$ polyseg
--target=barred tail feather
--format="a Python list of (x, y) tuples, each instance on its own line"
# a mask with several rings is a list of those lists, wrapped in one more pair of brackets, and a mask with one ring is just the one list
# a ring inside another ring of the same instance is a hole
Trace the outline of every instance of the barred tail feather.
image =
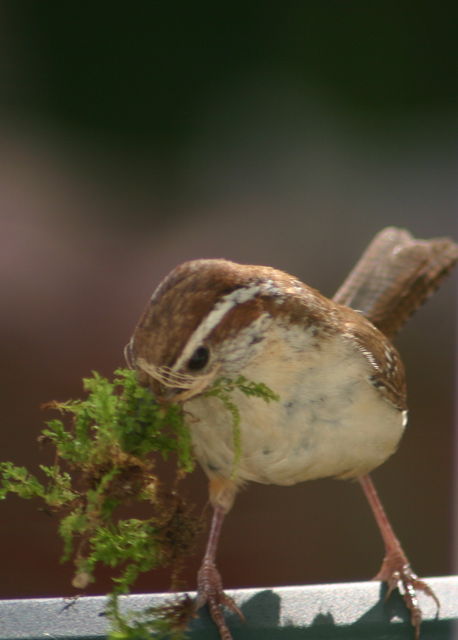
[(408, 319), (427, 299), (437, 288), (458, 260), (458, 245), (448, 238), (439, 238), (428, 240), (415, 239), (408, 231), (392, 227), (388, 227), (377, 234), (334, 297), (334, 301), (361, 311), (379, 330), (389, 337), (394, 336), (402, 327)]

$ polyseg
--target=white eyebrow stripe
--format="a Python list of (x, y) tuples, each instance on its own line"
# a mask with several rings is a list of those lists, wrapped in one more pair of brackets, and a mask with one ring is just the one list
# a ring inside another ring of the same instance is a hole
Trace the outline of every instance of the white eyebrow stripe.
[(260, 283), (248, 287), (240, 288), (233, 291), (222, 298), (215, 304), (212, 311), (207, 315), (196, 329), (189, 339), (184, 348), (181, 355), (173, 367), (174, 371), (180, 369), (183, 365), (192, 355), (196, 349), (219, 323), (222, 318), (233, 308), (237, 305), (245, 302), (256, 297), (261, 291), (265, 290), (265, 283)]

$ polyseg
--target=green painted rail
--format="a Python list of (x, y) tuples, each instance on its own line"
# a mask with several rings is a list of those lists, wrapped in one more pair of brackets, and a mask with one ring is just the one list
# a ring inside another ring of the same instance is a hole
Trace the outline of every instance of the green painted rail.
[[(398, 594), (394, 594), (388, 601), (384, 601), (384, 589), (376, 582), (365, 582), (260, 589), (242, 589), (228, 592), (234, 597), (248, 620), (244, 623), (231, 614), (227, 618), (235, 640), (286, 640), (290, 639), (313, 640), (335, 639), (400, 640), (413, 640), (414, 635), (403, 604)], [(67, 601), (62, 598), (0, 601), (0, 640), (20, 639), (24, 640), (53, 639), (93, 640), (106, 637), (107, 621), (103, 615), (105, 597), (81, 597), (69, 606)], [(433, 602), (421, 594), (420, 601), (424, 614), (424, 620), (421, 631), (421, 640), (458, 640), (458, 576), (452, 577), (431, 578), (427, 580), (442, 602), (438, 616)], [(191, 623), (189, 638), (193, 640), (217, 640), (218, 636), (207, 614), (203, 613)], [(130, 595), (123, 599), (123, 609), (142, 609), (170, 598), (170, 594)]]

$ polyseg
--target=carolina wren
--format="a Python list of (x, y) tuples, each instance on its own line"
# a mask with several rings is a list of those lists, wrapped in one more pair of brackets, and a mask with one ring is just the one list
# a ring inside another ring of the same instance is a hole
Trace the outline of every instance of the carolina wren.
[[(414, 575), (384, 513), (368, 474), (395, 452), (407, 421), (404, 367), (398, 353), (386, 335), (394, 332), (433, 289), (458, 258), (457, 246), (446, 240), (425, 242), (413, 240), (407, 232), (390, 228), (380, 233), (333, 301), (289, 274), (269, 267), (236, 264), (226, 260), (196, 260), (179, 265), (158, 285), (125, 351), (129, 364), (137, 369), (140, 382), (149, 386), (158, 399), (182, 403), (191, 434), (195, 455), (209, 479), (209, 492), (214, 514), (207, 550), (198, 577), (197, 608), (207, 603), (223, 640), (231, 639), (222, 611), (223, 604), (239, 612), (234, 602), (224, 594), (214, 559), (223, 516), (230, 510), (239, 487), (248, 481), (286, 485), (320, 477), (359, 478), (377, 518), (386, 545), (386, 557), (378, 577), (388, 582), (389, 588), (402, 587), (417, 635), (421, 619), (414, 588), (435, 597), (429, 587)], [(248, 397), (236, 389), (233, 398), (240, 412), (241, 455), (234, 472), (233, 420), (218, 398), (202, 395), (221, 376), (233, 378), (240, 374), (253, 381), (264, 383), (279, 396), (279, 401), (267, 404), (263, 399)], [(356, 299), (358, 311), (340, 303), (350, 304)]]

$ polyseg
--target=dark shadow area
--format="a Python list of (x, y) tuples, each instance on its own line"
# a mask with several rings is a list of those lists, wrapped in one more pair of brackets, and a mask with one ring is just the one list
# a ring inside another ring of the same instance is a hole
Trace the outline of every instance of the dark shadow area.
[[(269, 633), (274, 630), (279, 630), (280, 612), (281, 601), (279, 596), (271, 590), (265, 590), (258, 593), (242, 605), (241, 609), (246, 619), (245, 623), (235, 613), (226, 613), (226, 620), (229, 627), (236, 637), (244, 638), (253, 637), (268, 637), (261, 635)], [(190, 626), (191, 637), (205, 638), (218, 638), (218, 634), (213, 634), (213, 629), (209, 629), (213, 624), (209, 614), (207, 608), (203, 608), (200, 613), (199, 618), (192, 622)], [(261, 634), (258, 636), (253, 634)]]
[[(340, 640), (412, 640), (414, 633), (402, 598), (397, 591), (386, 600), (387, 587), (383, 585), (380, 590), (380, 600), (366, 612), (352, 625), (339, 625), (335, 623), (333, 615), (325, 612), (318, 614), (310, 625), (301, 627), (283, 625), (279, 627), (281, 601), (279, 596), (271, 590), (262, 591), (243, 604), (241, 608), (246, 618), (246, 623), (242, 622), (235, 614), (229, 613), (225, 617), (234, 640), (283, 640), (300, 638), (306, 640), (323, 640), (327, 639)], [(454, 631), (456, 631), (453, 621), (446, 620), (424, 621), (421, 627), (421, 640), (455, 640)], [(205, 640), (219, 640), (219, 636), (205, 608), (190, 626), (190, 637)]]

